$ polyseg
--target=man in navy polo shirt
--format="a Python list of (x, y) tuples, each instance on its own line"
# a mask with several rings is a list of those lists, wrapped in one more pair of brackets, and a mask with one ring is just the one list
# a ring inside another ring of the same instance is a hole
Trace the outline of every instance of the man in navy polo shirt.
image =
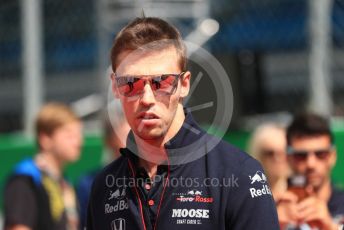
[(337, 156), (336, 149), (334, 145), (334, 138), (327, 120), (319, 115), (311, 113), (306, 113), (296, 116), (288, 128), (287, 131), (288, 156), (289, 164), (294, 174), (300, 178), (304, 178), (304, 182), (302, 186), (306, 194), (302, 195), (302, 190), (298, 192), (290, 186), (289, 191), (284, 194), (280, 199), (277, 207), (279, 216), (279, 220), (283, 229), (308, 229), (316, 227), (316, 229), (333, 230), (342, 229), (344, 221), (344, 192), (335, 187), (331, 180), (331, 171), (335, 164)]
[(189, 94), (191, 73), (186, 69), (187, 62), (185, 46), (177, 29), (168, 23), (158, 18), (137, 18), (120, 31), (115, 39), (111, 52), (111, 57), (113, 73), (111, 77), (114, 95), (121, 100), (124, 112), (131, 129), (127, 141), (127, 148), (121, 150), (122, 156), (108, 166), (98, 175), (93, 184), (88, 209), (87, 230), (116, 230), (177, 229), (181, 230), (202, 229), (279, 229), (276, 209), (266, 177), (259, 163), (251, 157), (230, 145), (209, 135), (198, 126), (190, 114), (183, 110), (183, 99)]

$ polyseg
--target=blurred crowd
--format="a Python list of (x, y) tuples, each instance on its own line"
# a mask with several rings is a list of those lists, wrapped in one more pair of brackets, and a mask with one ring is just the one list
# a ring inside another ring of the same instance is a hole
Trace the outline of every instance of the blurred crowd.
[[(326, 1), (285, 0), (281, 1), (266, 0), (260, 1), (233, 0), (203, 1), (158, 1), (157, 7), (152, 7), (154, 1), (97, 1), (87, 0), (61, 1), (45, 0), (35, 6), (25, 1), (4, 1), (0, 5), (0, 73), (1, 81), (0, 88), (2, 104), (0, 112), (0, 133), (21, 129), (22, 111), (31, 104), (22, 102), (20, 98), (28, 98), (24, 89), (28, 86), (25, 73), (36, 68), (34, 64), (37, 56), (42, 56), (41, 60), (37, 60), (37, 71), (42, 69), (42, 94), (55, 100), (84, 102), (99, 92), (101, 86), (99, 71), (107, 65), (108, 47), (115, 31), (136, 14), (151, 15), (161, 15), (176, 22), (186, 39), (210, 51), (221, 63), (226, 70), (231, 72), (230, 80), (233, 85), (234, 104), (238, 105), (232, 119), (248, 116), (283, 111), (296, 112), (307, 106), (338, 116), (344, 115), (344, 83), (343, 79), (344, 41), (344, 0)], [(6, 181), (1, 198), (4, 204), (0, 209), (0, 229), (4, 225), (5, 230), (67, 230), (85, 229), (87, 207), (92, 183), (100, 169), (120, 157), (120, 149), (125, 147), (130, 128), (118, 103), (115, 110), (102, 117), (103, 147), (101, 167), (84, 173), (75, 184), (66, 178), (66, 167), (79, 161), (83, 144), (83, 121), (70, 106), (57, 102), (51, 102), (44, 105), (37, 115), (34, 123), (37, 151), (32, 158), (23, 159), (15, 165)], [(330, 177), (337, 160), (336, 142), (327, 117), (310, 112), (298, 114), (288, 123), (265, 122), (254, 129), (247, 146), (247, 152), (262, 164), (264, 171), (259, 174), (260, 183), (269, 184), (275, 201), (281, 229), (340, 229), (344, 222), (344, 191), (339, 189)], [(36, 36), (42, 47), (33, 47), (26, 37), (25, 33)], [(98, 111), (102, 105), (95, 99), (92, 108), (86, 108), (83, 118), (89, 115), (88, 111)], [(25, 55), (30, 49), (43, 51), (40, 55)], [(216, 92), (200, 90), (200, 99)], [(190, 65), (197, 71), (199, 63), (194, 62)], [(25, 21), (30, 12), (34, 17)], [(209, 114), (204, 113), (204, 120), (208, 119)], [(32, 19), (36, 27), (29, 26)], [(200, 81), (201, 73), (194, 82)], [(198, 96), (189, 101), (195, 102)], [(34, 94), (39, 90), (30, 90)], [(322, 81), (317, 79), (322, 74)]]
[(333, 135), (330, 128), (329, 122), (324, 118), (318, 115), (311, 113), (305, 113), (295, 116), (292, 122), (286, 128), (278, 124), (263, 124), (257, 128), (252, 137), (250, 144), (250, 153), (260, 161), (266, 173), (276, 204), (281, 229), (341, 229), (344, 219), (344, 192), (337, 189), (331, 179), (331, 170), (335, 165), (337, 157), (336, 149)]
[[(316, 114), (310, 113), (304, 113), (295, 116), (290, 124), (265, 123), (256, 128), (251, 137), (248, 148), (248, 152), (262, 163), (267, 180), (261, 183), (269, 183), (275, 200), (281, 229), (338, 229), (344, 221), (344, 192), (337, 189), (331, 179), (331, 170), (335, 166), (337, 157), (335, 142), (328, 120)], [(44, 105), (36, 117), (35, 128), (38, 151), (32, 159), (25, 159), (16, 165), (6, 184), (4, 194), (4, 225), (6, 230), (61, 229), (75, 230), (84, 228), (85, 224), (87, 204), (91, 185), (97, 171), (89, 172), (80, 179), (75, 188), (63, 177), (65, 166), (78, 160), (83, 140), (82, 135), (82, 122), (74, 112), (66, 105), (54, 102)], [(119, 112), (115, 123), (104, 117), (104, 144), (106, 148), (104, 155), (104, 165), (116, 159), (120, 154), (119, 149), (125, 147), (129, 127), (123, 114)]]
[[(87, 205), (90, 190), (92, 182), (97, 172), (89, 172), (81, 177), (76, 189), (64, 177), (64, 170), (66, 165), (77, 161), (79, 158), (83, 141), (82, 122), (74, 112), (67, 105), (60, 103), (53, 102), (47, 104), (42, 107), (36, 118), (35, 124), (36, 138), (38, 147), (38, 151), (32, 159), (25, 159), (16, 165), (6, 183), (4, 194), (4, 225), (6, 230), (29, 230), (40, 229), (44, 230), (49, 229), (55, 230), (66, 229), (71, 230), (84, 229)], [(117, 113), (117, 122), (111, 123), (109, 119), (104, 118), (104, 145), (106, 146), (103, 156), (104, 165), (111, 162), (119, 156), (119, 148), (124, 147), (129, 128), (122, 113)]]

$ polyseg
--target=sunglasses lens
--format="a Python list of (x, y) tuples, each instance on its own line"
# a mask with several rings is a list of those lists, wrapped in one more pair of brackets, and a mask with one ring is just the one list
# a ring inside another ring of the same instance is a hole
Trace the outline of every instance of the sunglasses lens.
[[(142, 94), (144, 90), (146, 80), (144, 78), (134, 77), (118, 77), (117, 76), (116, 81), (117, 88), (120, 94), (127, 97), (131, 97)], [(147, 81), (149, 81), (150, 82), (151, 88), (154, 92), (160, 95), (169, 95), (173, 94), (178, 82), (177, 80), (179, 75), (167, 74), (166, 75), (162, 75), (157, 77), (154, 77)]]
[[(294, 151), (292, 154), (292, 156), (295, 160), (300, 161), (305, 161), (308, 157), (309, 154), (312, 154), (312, 152), (302, 151)], [(327, 158), (331, 151), (330, 149), (325, 149), (321, 150), (316, 150), (315, 149), (314, 154), (317, 158), (318, 159), (323, 160)]]
[(308, 156), (307, 152), (303, 151), (295, 151), (292, 155), (295, 160), (300, 161), (305, 161), (307, 158), (307, 154)]
[(144, 85), (144, 80), (140, 79), (141, 78), (129, 77), (121, 77), (116, 79), (118, 89), (120, 94), (124, 96), (129, 97), (139, 94), (143, 91)]
[(314, 152), (318, 159), (326, 159), (330, 152), (329, 150), (318, 150)]
[(163, 75), (158, 77), (152, 78), (152, 89), (156, 92), (162, 94), (172, 94), (174, 89), (175, 89), (176, 85), (175, 83), (176, 83), (177, 76), (175, 75)]

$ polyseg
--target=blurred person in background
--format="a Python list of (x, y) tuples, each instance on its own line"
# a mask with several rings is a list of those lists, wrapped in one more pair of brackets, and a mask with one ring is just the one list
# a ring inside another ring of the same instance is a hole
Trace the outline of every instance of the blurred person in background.
[(286, 149), (287, 145), (285, 136), (286, 134), (285, 128), (281, 125), (276, 123), (264, 123), (257, 127), (253, 133), (251, 139), (249, 143), (249, 153), (259, 161), (262, 165), (267, 175), (268, 181), (271, 187), (271, 190), (275, 200), (276, 202), (282, 194), (287, 190), (287, 181), (290, 171), (287, 159)]
[(124, 148), (126, 145), (127, 136), (130, 130), (130, 127), (127, 121), (123, 112), (122, 107), (119, 100), (113, 100), (110, 105), (108, 109), (108, 113), (104, 119), (104, 142), (105, 150), (102, 158), (102, 162), (104, 166), (110, 163), (116, 159), (120, 156), (120, 148)]
[(5, 230), (74, 230), (78, 229), (78, 218), (76, 196), (73, 188), (63, 177), (63, 169), (67, 163), (75, 162), (79, 157), (83, 139), (82, 136), (82, 125), (80, 120), (77, 116), (70, 108), (63, 104), (59, 103), (49, 103), (42, 107), (36, 119), (35, 127), (36, 129), (36, 137), (39, 151), (33, 159), (26, 159), (17, 164), (5, 187), (4, 203)]
[[(120, 148), (124, 148), (126, 145), (126, 139), (130, 128), (121, 109), (120, 103), (116, 103), (112, 106), (116, 106), (118, 108), (111, 115), (115, 116), (114, 120), (109, 120), (108, 116), (104, 116), (104, 145), (105, 149), (102, 156), (102, 162), (104, 166), (108, 164), (117, 159), (120, 155)], [(87, 206), (89, 198), (91, 186), (95, 177), (100, 169), (89, 173), (81, 177), (78, 184), (77, 190), (77, 194), (80, 206), (80, 229), (84, 229), (86, 225)]]
[(318, 115), (310, 113), (304, 113), (294, 118), (287, 130), (288, 158), (289, 163), (294, 175), (294, 182), (289, 186), (288, 190), (280, 200), (277, 205), (280, 224), (282, 229), (308, 229), (312, 228), (328, 230), (333, 230), (342, 229), (344, 210), (344, 192), (337, 189), (331, 181), (331, 170), (335, 165), (337, 156), (334, 144), (334, 139), (328, 121), (322, 117)]

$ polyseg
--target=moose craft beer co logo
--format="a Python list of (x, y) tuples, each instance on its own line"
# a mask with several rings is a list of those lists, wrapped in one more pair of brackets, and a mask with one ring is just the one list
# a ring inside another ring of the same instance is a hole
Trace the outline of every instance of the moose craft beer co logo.
[(177, 221), (175, 223), (179, 225), (202, 225), (202, 219), (209, 219), (210, 217), (210, 210), (208, 209), (189, 209), (183, 208), (185, 209), (172, 209), (172, 213), (171, 217)]
[(127, 209), (129, 208), (128, 204), (128, 200), (126, 196), (126, 187), (122, 187), (124, 188), (118, 188), (118, 189), (114, 191), (110, 191), (109, 196), (106, 201), (104, 209), (105, 209), (105, 214), (109, 214), (114, 213), (118, 211), (122, 211)]
[(249, 175), (249, 179), (251, 180), (251, 185), (256, 184), (262, 184), (262, 188), (257, 188), (253, 187), (249, 188), (250, 193), (252, 198), (259, 197), (265, 195), (272, 195), (269, 187), (267, 184), (267, 179), (264, 173), (260, 171), (257, 171), (253, 176)]
[(196, 189), (192, 189), (185, 192), (177, 193), (172, 193), (172, 195), (178, 202), (182, 203), (186, 203), (189, 205), (180, 205), (184, 208), (172, 208), (171, 216), (174, 220), (177, 225), (200, 225), (205, 224), (204, 221), (207, 222), (208, 219), (210, 219), (211, 213), (209, 207), (214, 201), (213, 197), (203, 194), (206, 192)]

